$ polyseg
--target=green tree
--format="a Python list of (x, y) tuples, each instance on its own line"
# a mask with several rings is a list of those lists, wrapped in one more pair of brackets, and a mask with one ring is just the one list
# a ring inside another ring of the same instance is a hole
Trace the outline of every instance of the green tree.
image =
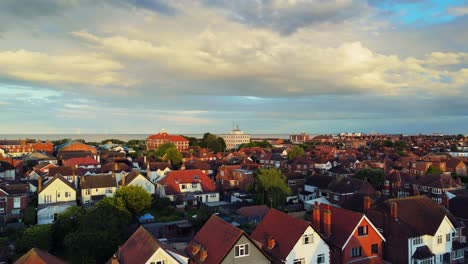
[(161, 158), (166, 154), (169, 149), (176, 148), (176, 146), (172, 143), (168, 142), (170, 143), (165, 143), (161, 145), (156, 149), (155, 153), (156, 157), (160, 157)]
[(426, 175), (438, 175), (443, 173), (443, 171), (439, 168), (434, 167), (431, 165), (430, 165), (426, 172)]
[(260, 142), (253, 142), (241, 144), (239, 147), (239, 149), (242, 148), (257, 147), (266, 148), (273, 148), (273, 145), (272, 145), (268, 142), (265, 140), (264, 140)]
[(375, 189), (379, 190), (383, 187), (385, 180), (385, 176), (383, 170), (379, 169), (362, 169), (357, 172), (356, 171), (355, 178), (357, 178), (363, 180), (367, 180)]
[(165, 160), (169, 160), (173, 166), (179, 166), (181, 165), (183, 161), (183, 157), (181, 153), (174, 147), (175, 148), (171, 148), (167, 149), (165, 156)]
[(392, 141), (390, 140), (385, 140), (384, 142), (383, 140), (383, 145), (386, 147), (394, 147), (394, 145)]
[(407, 147), (408, 146), (406, 141), (403, 141), (399, 140), (401, 141), (396, 141), (394, 145), (394, 148), (397, 150), (401, 150), (399, 151), (406, 149)]
[(141, 214), (144, 210), (148, 209), (151, 205), (152, 198), (150, 194), (145, 191), (141, 186), (124, 186), (117, 191), (115, 195), (115, 199), (121, 199), (125, 208), (135, 216)]
[(16, 251), (19, 253), (23, 253), (29, 250), (34, 247), (47, 251), (51, 249), (52, 245), (51, 233), (51, 229), (52, 225), (34, 225), (36, 226), (31, 226), (25, 229), (20, 236), (16, 242)]
[(298, 146), (292, 146), (288, 153), (288, 158), (290, 159), (294, 159), (296, 157), (301, 157), (305, 155), (304, 149)]
[(255, 178), (254, 189), (256, 193), (256, 199), (258, 204), (265, 204), (271, 206), (275, 208), (284, 204), (286, 200), (286, 196), (292, 192), (286, 183), (286, 177), (282, 174), (280, 170), (274, 169), (261, 169), (258, 173)]

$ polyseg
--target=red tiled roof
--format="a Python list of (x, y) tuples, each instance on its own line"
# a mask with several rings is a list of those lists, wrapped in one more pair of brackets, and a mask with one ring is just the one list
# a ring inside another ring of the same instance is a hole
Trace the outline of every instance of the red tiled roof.
[[(249, 237), (241, 230), (231, 225), (215, 215), (212, 215), (209, 219), (187, 246), (186, 251), (196, 263), (213, 264), (221, 263), (226, 256), (243, 234), (249, 239)], [(200, 253), (202, 249), (205, 249), (207, 253), (207, 257), (202, 261), (200, 259)], [(200, 250), (194, 254), (193, 249), (194, 246), (200, 246)], [(254, 243), (251, 243), (255, 246), (258, 246)]]
[(164, 132), (156, 134), (155, 134), (148, 137), (147, 139), (158, 140), (163, 140), (184, 142), (188, 142), (189, 141), (185, 138), (179, 135), (169, 135), (168, 133)]
[(269, 208), (265, 205), (256, 205), (254, 206), (245, 206), (240, 208), (235, 212), (238, 214), (247, 217), (263, 216), (267, 214), (269, 210)]
[(14, 263), (17, 264), (65, 264), (66, 262), (52, 255), (45, 251), (35, 248), (33, 248), (25, 254)]
[[(160, 248), (166, 251), (171, 251), (179, 254), (183, 253), (170, 248), (166, 245), (154, 238), (144, 227), (140, 226), (132, 235), (119, 249), (114, 255), (118, 258), (119, 264), (128, 264), (130, 263), (135, 264), (146, 263), (153, 254)], [(110, 258), (107, 263), (111, 263), (113, 257)]]
[(82, 157), (72, 158), (65, 161), (64, 162), (63, 164), (66, 166), (71, 166), (88, 165), (98, 165), (99, 163), (93, 158), (89, 156), (85, 156), (87, 157)]
[[(323, 219), (323, 211), (329, 208), (331, 211), (331, 234), (329, 238), (330, 242), (341, 249), (345, 244), (353, 232), (356, 227), (364, 216), (363, 214), (352, 211), (345, 209), (339, 208), (322, 203), (319, 206), (321, 213), (320, 217)], [(323, 227), (320, 227), (320, 230), (323, 230)], [(318, 229), (318, 227), (315, 228)]]
[(197, 182), (201, 183), (203, 192), (212, 192), (216, 190), (215, 183), (205, 174), (199, 169), (193, 170), (178, 170), (170, 172), (170, 173), (158, 183), (165, 186), (166, 194), (171, 194), (180, 193), (179, 184), (184, 183), (189, 184)]
[(309, 226), (311, 226), (309, 222), (294, 218), (274, 209), (270, 209), (263, 219), (252, 233), (251, 237), (262, 244), (267, 248), (268, 242), (268, 238), (271, 237), (276, 240), (276, 245), (270, 250), (266, 250), (273, 256), (282, 260), (285, 260), (286, 258)]

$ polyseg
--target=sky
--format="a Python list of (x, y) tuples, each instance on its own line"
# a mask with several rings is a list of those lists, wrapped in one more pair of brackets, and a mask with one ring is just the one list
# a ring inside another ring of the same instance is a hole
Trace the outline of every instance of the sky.
[(302, 131), (313, 134), (348, 132), (468, 134), (468, 1), (456, 0), (184, 0), (177, 1), (165, 0), (1, 0), (0, 8), (0, 134), (125, 133), (154, 133), (164, 129), (170, 133), (227, 133), (237, 124), (247, 133), (297, 133)]

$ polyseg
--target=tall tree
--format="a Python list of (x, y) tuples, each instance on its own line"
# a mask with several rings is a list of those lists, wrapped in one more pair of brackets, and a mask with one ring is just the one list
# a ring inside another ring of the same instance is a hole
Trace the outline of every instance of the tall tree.
[(134, 217), (142, 213), (146, 209), (148, 209), (151, 205), (152, 198), (150, 194), (144, 190), (141, 186), (123, 186), (116, 192), (115, 197), (117, 199), (121, 199), (126, 209), (131, 212)]
[(181, 165), (183, 161), (183, 157), (181, 153), (174, 147), (174, 148), (168, 148), (165, 154), (165, 160), (169, 160), (173, 166), (179, 166)]
[(385, 176), (383, 170), (379, 169), (362, 169), (358, 171), (357, 171), (354, 177), (363, 180), (367, 180), (375, 189), (379, 190), (383, 187), (385, 180)]
[(280, 170), (274, 169), (261, 169), (256, 176), (255, 179), (254, 189), (257, 194), (257, 203), (261, 204), (265, 204), (271, 206), (275, 208), (284, 204), (286, 200), (286, 196), (292, 192), (286, 183), (286, 177), (282, 174)]
[(304, 149), (298, 146), (292, 146), (288, 153), (288, 158), (290, 159), (294, 159), (296, 157), (301, 157), (305, 155)]

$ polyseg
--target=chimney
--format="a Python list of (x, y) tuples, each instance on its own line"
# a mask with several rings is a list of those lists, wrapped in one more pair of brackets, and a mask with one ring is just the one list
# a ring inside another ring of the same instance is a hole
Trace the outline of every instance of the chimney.
[(369, 196), (365, 196), (364, 199), (364, 204), (363, 209), (366, 211), (370, 209), (371, 205), (371, 198)]
[(200, 250), (201, 246), (200, 244), (194, 243), (192, 246), (192, 255), (196, 255)]
[(125, 186), (125, 180), (126, 176), (125, 172), (122, 172), (122, 177), (121, 182), (122, 180), (122, 186)]
[(207, 255), (207, 251), (204, 247), (202, 250), (201, 248), (200, 255), (200, 260), (203, 261), (206, 259)]
[(268, 240), (268, 249), (273, 249), (275, 246), (276, 242), (274, 238), (273, 237), (269, 237)]
[(442, 204), (448, 211), (449, 209), (449, 198), (447, 194), (444, 194), (442, 198)]
[(38, 181), (38, 187), (37, 191), (38, 193), (41, 192), (42, 188), (42, 178), (43, 177), (39, 176)]
[(117, 258), (116, 254), (114, 254), (111, 261), (111, 264), (119, 264), (118, 258)]
[(318, 202), (315, 202), (314, 207), (313, 205), (312, 220), (313, 225), (317, 230), (319, 233), (320, 231), (320, 210)]
[(322, 232), (325, 237), (329, 237), (331, 234), (331, 214), (330, 205), (327, 205), (326, 209), (323, 212), (323, 232)]
[(390, 212), (392, 220), (393, 219), (397, 219), (398, 217), (397, 208), (397, 204), (396, 202), (392, 202), (391, 205), (391, 212)]

